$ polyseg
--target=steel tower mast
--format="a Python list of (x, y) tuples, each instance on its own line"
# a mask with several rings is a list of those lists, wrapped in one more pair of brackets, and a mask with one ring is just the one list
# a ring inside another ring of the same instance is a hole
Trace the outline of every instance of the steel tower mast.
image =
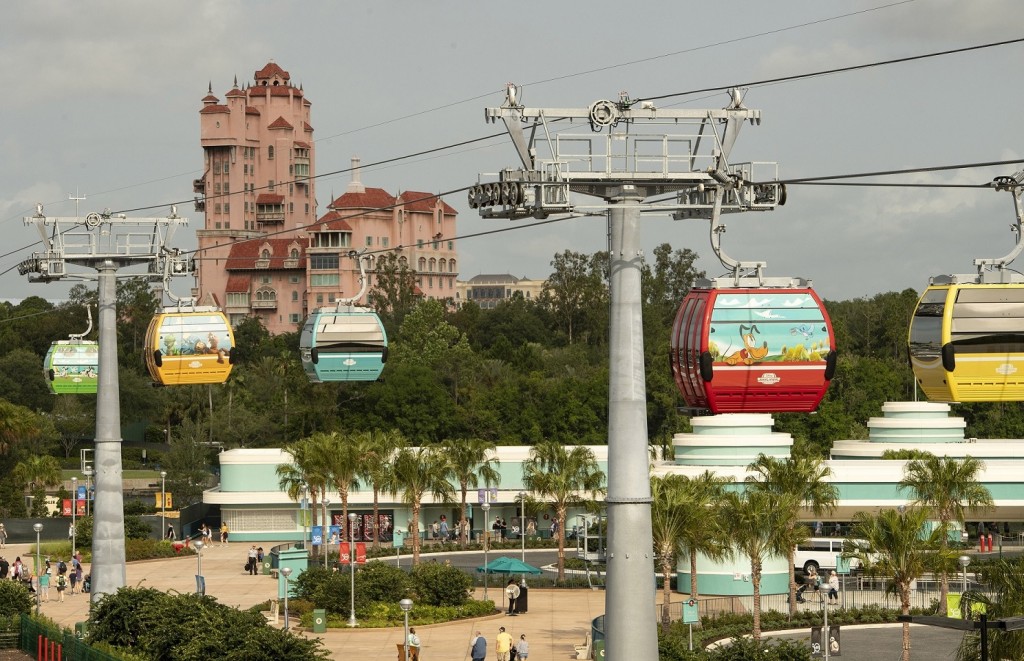
[[(606, 612), (607, 658), (613, 661), (654, 661), (658, 658), (646, 406), (645, 374), (641, 305), (641, 273), (643, 258), (639, 240), (641, 212), (712, 219), (722, 212), (774, 209), (783, 194), (774, 163), (729, 164), (727, 159), (744, 122), (760, 123), (760, 111), (743, 107), (741, 90), (731, 90), (730, 104), (725, 109), (703, 110), (658, 109), (653, 103), (630, 100), (624, 92), (617, 101), (598, 100), (586, 108), (528, 108), (519, 103), (520, 88), (509, 83), (504, 105), (484, 111), (487, 122), (504, 121), (523, 167), (503, 170), (496, 175), (482, 175), (469, 192), (469, 204), (487, 218), (545, 218), (552, 214), (588, 211), (606, 213), (610, 256), (610, 358), (608, 444), (608, 522)], [(575, 204), (570, 192), (601, 199), (596, 205)], [(755, 183), (755, 169), (767, 171), (765, 182)], [(660, 202), (649, 198), (675, 192), (676, 196)]]

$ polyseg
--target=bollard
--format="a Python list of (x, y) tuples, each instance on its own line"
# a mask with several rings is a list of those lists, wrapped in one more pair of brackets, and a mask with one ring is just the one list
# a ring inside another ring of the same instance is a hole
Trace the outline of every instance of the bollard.
[(37, 659), (45, 661), (45, 654), (44, 652), (45, 648), (43, 642), (43, 636), (39, 635), (37, 639)]
[(993, 535), (990, 533), (988, 536), (988, 550), (989, 552), (993, 552)]

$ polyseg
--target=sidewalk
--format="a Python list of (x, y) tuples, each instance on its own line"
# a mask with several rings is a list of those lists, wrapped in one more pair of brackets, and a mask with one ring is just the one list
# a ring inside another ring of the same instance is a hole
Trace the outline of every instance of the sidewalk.
[[(531, 589), (528, 596), (529, 612), (515, 617), (500, 615), (435, 625), (415, 626), (421, 641), (421, 659), (425, 661), (444, 660), (469, 660), (469, 641), (478, 629), (488, 641), (488, 658), (492, 657), (498, 628), (504, 625), (516, 641), (524, 632), (530, 644), (530, 661), (549, 661), (575, 658), (573, 645), (582, 643), (592, 620), (605, 611), (605, 592), (590, 590)], [(204, 549), (202, 563), (208, 594), (217, 598), (220, 603), (245, 609), (277, 596), (277, 581), (269, 576), (252, 576), (243, 571), (250, 543), (234, 543), (223, 546), (216, 542), (212, 548)], [(403, 640), (403, 628), (386, 629), (331, 629), (319, 636), (335, 659), (385, 660), (394, 661), (397, 657), (397, 646)], [(126, 572), (127, 586), (151, 587), (163, 591), (191, 592), (195, 590), (196, 555), (129, 563)], [(65, 603), (56, 603), (57, 591), (51, 586), (49, 603), (41, 603), (41, 612), (65, 627), (74, 628), (74, 623), (88, 619), (89, 595), (65, 593)], [(19, 555), (25, 559), (35, 546), (27, 544), (10, 544), (0, 554), (12, 562)], [(501, 607), (502, 590), (493, 586), (487, 593)], [(478, 589), (476, 597), (482, 599), (482, 589)], [(274, 544), (263, 544), (268, 550)]]

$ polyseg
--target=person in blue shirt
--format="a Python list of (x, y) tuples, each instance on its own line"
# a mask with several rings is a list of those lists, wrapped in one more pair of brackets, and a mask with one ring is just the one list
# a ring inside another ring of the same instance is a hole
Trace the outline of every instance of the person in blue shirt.
[(471, 648), (470, 652), (472, 661), (485, 661), (487, 649), (486, 639), (482, 635), (480, 631), (477, 631), (474, 639), (471, 644)]

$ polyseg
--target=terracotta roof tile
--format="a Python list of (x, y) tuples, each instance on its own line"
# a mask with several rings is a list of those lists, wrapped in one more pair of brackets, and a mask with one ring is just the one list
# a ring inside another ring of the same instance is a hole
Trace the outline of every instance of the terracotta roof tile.
[(246, 106), (245, 111), (247, 115), (254, 115), (259, 116), (261, 113), (259, 109), (255, 107), (251, 106)]
[(234, 88), (227, 92), (225, 96), (228, 97), (242, 97), (246, 96), (245, 92), (238, 88)]
[(312, 126), (307, 122), (303, 121), (303, 130), (306, 132), (313, 132), (314, 130)]
[(257, 195), (256, 204), (283, 204), (284, 200), (284, 195), (280, 194), (264, 193)]
[(288, 121), (283, 118), (283, 116), (280, 116), (270, 124), (268, 126), (269, 129), (293, 129), (293, 127)]
[(346, 231), (351, 232), (352, 228), (337, 211), (332, 210), (320, 218), (315, 226), (310, 228), (311, 232), (319, 230), (326, 231)]
[(249, 274), (230, 274), (227, 283), (225, 291), (228, 293), (241, 293), (250, 291), (251, 277)]
[(202, 103), (213, 103), (215, 104), (219, 102), (219, 99), (215, 95), (209, 94), (202, 99)]
[(307, 142), (303, 141), (294, 141), (294, 145), (295, 147), (308, 149), (311, 148), (311, 144)]
[[(411, 211), (429, 212), (433, 212), (437, 203), (437, 196), (430, 193), (414, 191), (406, 191), (399, 195), (398, 201), (404, 203), (407, 209)], [(455, 215), (456, 211), (441, 199), (442, 213)]]
[(208, 105), (199, 110), (200, 114), (204, 114), (229, 113), (227, 106), (221, 105)]
[(346, 192), (331, 203), (328, 207), (335, 209), (377, 209), (389, 207), (395, 204), (395, 198), (384, 190), (379, 188), (366, 188), (364, 193), (360, 193)]
[(269, 62), (260, 70), (256, 71), (254, 76), (255, 80), (269, 79), (276, 74), (283, 78), (285, 80), (290, 80), (290, 74), (274, 62)]
[(292, 237), (288, 238), (258, 238), (247, 241), (232, 244), (227, 260), (226, 267), (227, 271), (251, 270), (255, 269), (255, 263), (259, 256), (261, 249), (264, 245), (269, 245), (271, 250), (270, 270), (285, 270), (284, 261), (290, 259), (289, 255), (292, 247), (297, 247), (299, 251), (299, 262), (297, 267), (288, 267), (288, 270), (305, 270), (305, 240), (299, 237)]

